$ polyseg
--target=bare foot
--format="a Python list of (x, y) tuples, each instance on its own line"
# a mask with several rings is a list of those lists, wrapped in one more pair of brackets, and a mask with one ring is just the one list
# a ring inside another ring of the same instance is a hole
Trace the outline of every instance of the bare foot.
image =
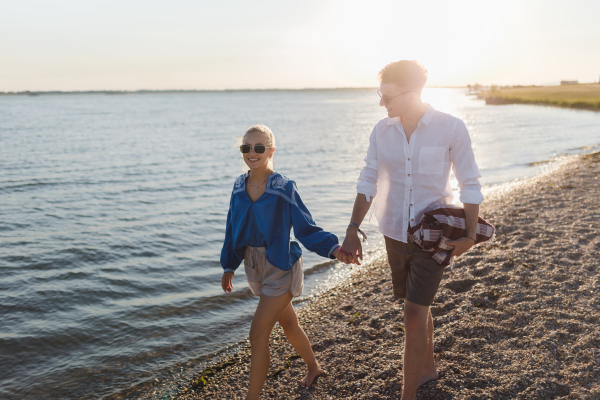
[(323, 374), (323, 369), (322, 371), (319, 367), (315, 369), (310, 369), (308, 370), (306, 375), (302, 380), (298, 381), (300, 385), (301, 386), (306, 388), (307, 389), (310, 387), (316, 377), (322, 374)]
[(419, 387), (432, 380), (434, 380), (438, 379), (438, 371), (436, 370), (431, 371), (433, 372), (423, 373), (419, 381), (418, 386)]

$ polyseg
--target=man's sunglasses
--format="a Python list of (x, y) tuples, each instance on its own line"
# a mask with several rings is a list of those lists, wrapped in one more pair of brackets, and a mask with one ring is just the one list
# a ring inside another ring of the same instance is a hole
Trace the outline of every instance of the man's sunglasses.
[(271, 148), (272, 147), (267, 147), (263, 145), (257, 145), (253, 146), (245, 144), (241, 145), (240, 144), (240, 149), (241, 153), (249, 153), (253, 147), (255, 152), (260, 154), (264, 153), (267, 148)]
[(396, 97), (409, 93), (413, 91), (407, 91), (394, 96), (386, 96), (382, 94), (381, 94), (380, 90), (377, 90), (377, 92), (381, 100), (385, 103), (389, 102), (391, 100)]

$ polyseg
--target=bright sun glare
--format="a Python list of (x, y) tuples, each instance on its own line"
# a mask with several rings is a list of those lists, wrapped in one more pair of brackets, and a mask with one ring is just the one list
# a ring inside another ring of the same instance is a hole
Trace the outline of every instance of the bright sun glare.
[[(440, 1), (422, 2), (402, 2), (386, 0), (377, 0), (372, 2), (344, 1), (335, 0), (315, 18), (306, 24), (290, 29), (284, 36), (283, 40), (320, 50), (325, 60), (330, 59), (336, 69), (363, 84), (373, 84), (377, 72), (387, 63), (401, 59), (415, 59), (422, 63), (439, 82), (451, 76), (468, 79), (472, 69), (481, 67), (479, 60), (485, 57), (485, 52), (488, 45), (499, 39), (497, 26), (501, 21), (503, 10), (502, 2), (459, 1), (455, 2)], [(477, 29), (484, 15), (486, 30)], [(418, 20), (411, 17), (418, 14)]]

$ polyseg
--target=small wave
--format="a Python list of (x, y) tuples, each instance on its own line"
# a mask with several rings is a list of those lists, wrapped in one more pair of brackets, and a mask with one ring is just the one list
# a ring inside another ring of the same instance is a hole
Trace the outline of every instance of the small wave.
[(131, 253), (132, 258), (133, 257), (148, 258), (159, 257), (160, 255), (160, 254), (150, 251), (144, 251), (140, 252), (135, 252)]
[(88, 279), (94, 276), (92, 274), (88, 272), (78, 271), (80, 272), (73, 271), (69, 271), (64, 273), (59, 274), (54, 277), (53, 276), (53, 280), (61, 281), (82, 280)]
[[(0, 247), (20, 247), (29, 245), (33, 244), (33, 242), (27, 241), (15, 241), (13, 242), (5, 241)], [(0, 231), (2, 230), (1, 228)]]
[(21, 230), (26, 229), (30, 227), (31, 226), (27, 224), (23, 224), (11, 223), (12, 224), (2, 223), (4, 224), (0, 224), (0, 232), (4, 231), (8, 231)]
[(39, 187), (54, 186), (69, 184), (68, 182), (34, 182), (30, 183), (24, 183), (8, 186), (0, 187), (0, 191), (13, 191), (20, 192), (25, 191), (29, 189), (35, 189)]
[(64, 259), (60, 256), (59, 260), (62, 259), (62, 261), (68, 262), (76, 265), (82, 263), (96, 264), (101, 263), (112, 261), (119, 258), (116, 254), (109, 252), (103, 251), (96, 248), (86, 248), (72, 247), (58, 251), (58, 255), (67, 255), (71, 256), (70, 259)]
[(311, 267), (304, 270), (304, 275), (307, 276), (313, 275), (313, 274), (321, 272), (334, 266), (337, 262), (338, 261), (333, 260), (317, 264)]
[(594, 151), (598, 149), (600, 149), (600, 144), (593, 144), (595, 145), (590, 145), (579, 147), (571, 148), (568, 150), (573, 151), (579, 151), (585, 153), (593, 152)]
[(248, 287), (235, 289), (232, 293), (224, 294), (221, 289), (213, 290), (207, 295), (206, 291), (203, 296), (199, 297), (191, 293), (184, 294), (180, 297), (172, 296), (165, 293), (176, 293), (177, 288), (173, 287), (170, 291), (162, 290), (163, 296), (143, 299), (138, 297), (132, 298), (125, 298), (117, 303), (123, 312), (116, 316), (112, 316), (117, 320), (126, 320), (138, 327), (145, 326), (153, 326), (163, 328), (168, 327), (172, 323), (176, 325), (187, 319), (192, 320), (204, 320), (208, 319), (213, 322), (227, 325), (231, 322), (224, 318), (226, 313), (233, 310), (239, 312), (253, 307), (247, 300), (259, 300)]
[(541, 161), (531, 162), (524, 165), (526, 165), (532, 167), (540, 165), (542, 165), (548, 164), (554, 161), (551, 159), (547, 160), (543, 160)]
[(536, 161), (528, 163), (522, 164), (524, 166), (533, 167), (543, 165), (547, 165), (561, 161), (565, 159), (567, 157), (573, 156), (573, 154), (563, 153), (559, 154), (555, 154), (553, 157), (543, 160)]
[(108, 247), (112, 250), (118, 251), (121, 250), (134, 250), (138, 249), (138, 247), (130, 245), (124, 244), (119, 244), (117, 245), (111, 245)]
[(2, 260), (10, 264), (18, 264), (17, 267), (24, 267), (29, 268), (34, 267), (38, 264), (46, 264), (44, 263), (38, 263), (35, 259), (28, 255), (9, 255), (0, 258)]

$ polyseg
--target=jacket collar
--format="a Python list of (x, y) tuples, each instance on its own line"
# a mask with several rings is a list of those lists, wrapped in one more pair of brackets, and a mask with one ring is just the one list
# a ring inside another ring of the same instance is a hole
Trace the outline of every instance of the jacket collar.
[[(266, 188), (269, 188), (269, 186), (273, 178), (280, 175), (277, 171), (273, 171), (273, 173), (272, 173), (267, 177)], [(242, 186), (245, 190), (246, 184), (246, 178), (248, 178), (250, 170), (247, 171), (247, 172), (243, 174), (241, 178)]]

